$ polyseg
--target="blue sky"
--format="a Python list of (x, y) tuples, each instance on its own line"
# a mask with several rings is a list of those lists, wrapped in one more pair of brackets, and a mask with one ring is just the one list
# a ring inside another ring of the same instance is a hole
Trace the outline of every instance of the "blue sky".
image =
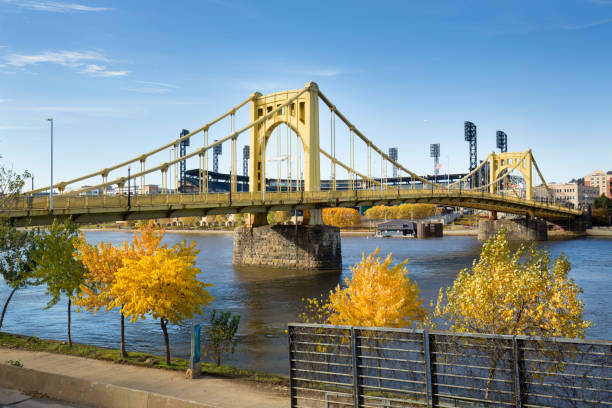
[[(176, 137), (182, 128), (195, 129), (257, 91), (264, 93), (299, 88), (311, 79), (369, 137), (382, 147), (398, 146), (401, 163), (421, 174), (431, 171), (429, 143), (440, 142), (443, 170), (464, 171), (468, 166), (468, 145), (463, 139), (463, 121), (470, 120), (477, 124), (480, 159), (495, 148), (495, 130), (504, 130), (509, 136), (509, 150), (521, 151), (531, 148), (548, 181), (566, 181), (597, 169), (612, 170), (612, 0), (464, 1), (325, 1), (296, 2), (217, 0), (166, 2), (158, 1), (0, 0), (0, 153), (5, 164), (34, 172), (37, 187), (48, 182), (49, 154), (48, 115), (55, 119), (55, 181), (63, 180), (110, 165), (149, 150)], [(321, 123), (322, 139), (330, 125)], [(226, 153), (222, 160), (222, 170), (228, 166)]]

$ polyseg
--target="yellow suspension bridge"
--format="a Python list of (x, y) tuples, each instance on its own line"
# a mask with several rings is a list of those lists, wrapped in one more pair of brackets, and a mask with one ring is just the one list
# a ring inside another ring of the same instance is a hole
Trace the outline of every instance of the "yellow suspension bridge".
[[(52, 197), (40, 194), (51, 191), (51, 186), (30, 191), (8, 201), (0, 211), (17, 225), (42, 225), (69, 217), (79, 223), (193, 216), (228, 213), (250, 213), (250, 225), (265, 224), (265, 214), (269, 211), (301, 209), (312, 209), (311, 223), (321, 223), (319, 209), (326, 207), (408, 203), (428, 203), (492, 211), (493, 218), (499, 212), (543, 218), (548, 220), (571, 219), (581, 215), (581, 211), (563, 206), (556, 202), (530, 150), (522, 152), (490, 153), (474, 170), (454, 182), (438, 182), (418, 175), (393, 159), (367, 137), (325, 96), (314, 82), (309, 82), (304, 88), (264, 95), (257, 92), (219, 117), (195, 130), (151, 151), (110, 167), (53, 185), (60, 192)], [(230, 192), (209, 192), (209, 154), (224, 144), (229, 144), (231, 153)], [(237, 141), (249, 131), (249, 191), (238, 191)], [(178, 165), (191, 157), (198, 160), (197, 182), (192, 184), (189, 191), (181, 190)], [(320, 103), (330, 111), (329, 150), (322, 150), (320, 136)], [(180, 156), (178, 146), (196, 136), (202, 136), (202, 146)], [(266, 170), (266, 161), (277, 160), (276, 187), (270, 185)], [(266, 149), (276, 129), (278, 140), (277, 157), (266, 159)], [(236, 115), (249, 104), (249, 123), (236, 130)], [(321, 189), (321, 161), (330, 163), (329, 187)], [(145, 191), (146, 178), (161, 177), (161, 189), (155, 193)], [(229, 122), (229, 132), (210, 143), (208, 133), (221, 128), (221, 122)], [(287, 136), (287, 155), (280, 157), (281, 124), (285, 128)], [(139, 182), (142, 189), (136, 194), (118, 194), (130, 183)], [(125, 176), (112, 178), (110, 174), (125, 175), (128, 166), (139, 166), (140, 170)], [(388, 168), (396, 169), (397, 177), (387, 178)], [(340, 171), (346, 174), (341, 187), (337, 175)], [(338, 119), (345, 131), (335, 130)], [(282, 161), (286, 162), (286, 171), (281, 172)], [(346, 135), (337, 142), (336, 134)], [(338, 145), (345, 154), (337, 152)], [(76, 186), (85, 182), (87, 187)]]

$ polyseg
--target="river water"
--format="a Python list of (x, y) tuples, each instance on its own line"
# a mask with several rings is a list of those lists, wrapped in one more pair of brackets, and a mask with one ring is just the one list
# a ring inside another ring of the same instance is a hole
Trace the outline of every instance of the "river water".
[[(285, 328), (288, 322), (295, 321), (300, 309), (302, 298), (317, 296), (328, 292), (350, 275), (349, 266), (359, 261), (363, 251), (370, 252), (379, 246), (382, 257), (392, 251), (395, 261), (410, 259), (408, 266), (409, 276), (418, 283), (425, 305), (436, 298), (440, 287), (450, 285), (460, 269), (470, 266), (480, 252), (481, 244), (473, 237), (449, 237), (425, 240), (376, 239), (365, 237), (342, 237), (343, 271), (318, 273), (260, 268), (237, 268), (232, 265), (232, 250), (233, 238), (231, 234), (213, 234), (199, 235), (167, 233), (163, 241), (169, 244), (185, 239), (195, 240), (200, 251), (197, 263), (202, 272), (199, 278), (214, 285), (210, 290), (215, 299), (210, 307), (241, 315), (238, 346), (235, 354), (224, 362), (241, 367), (282, 374), (288, 374)], [(584, 318), (594, 321), (594, 326), (587, 331), (587, 338), (612, 339), (612, 238), (585, 238), (568, 241), (551, 241), (543, 243), (555, 257), (562, 252), (567, 254), (572, 265), (571, 275), (584, 290), (585, 309)], [(18, 291), (11, 302), (4, 321), (3, 331), (60, 340), (66, 339), (66, 299), (50, 309), (44, 310), (48, 298), (43, 287), (33, 287)], [(94, 315), (86, 312), (72, 313), (72, 337), (75, 342), (118, 348), (120, 321), (118, 312), (115, 310)], [(149, 318), (126, 325), (126, 341), (128, 349), (163, 355), (163, 336), (158, 321)], [(190, 324), (179, 326), (170, 326), (170, 341), (173, 356), (188, 357)], [(131, 239), (131, 234), (126, 232), (88, 231), (85, 235), (90, 242), (106, 241), (115, 244)], [(4, 302), (9, 291), (3, 282), (0, 286), (0, 301)], [(207, 317), (206, 312), (195, 321), (205, 324)]]

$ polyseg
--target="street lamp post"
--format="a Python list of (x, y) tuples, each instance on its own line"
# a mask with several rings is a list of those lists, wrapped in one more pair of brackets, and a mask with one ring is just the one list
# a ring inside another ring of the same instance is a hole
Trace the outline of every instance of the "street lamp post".
[(50, 211), (53, 211), (53, 156), (53, 118), (47, 118), (46, 120), (50, 122), (50, 160), (51, 158), (50, 165)]
[(131, 169), (132, 168), (128, 167), (128, 199), (127, 203), (128, 209), (129, 210), (131, 206), (131, 193), (130, 178), (131, 180), (130, 173)]

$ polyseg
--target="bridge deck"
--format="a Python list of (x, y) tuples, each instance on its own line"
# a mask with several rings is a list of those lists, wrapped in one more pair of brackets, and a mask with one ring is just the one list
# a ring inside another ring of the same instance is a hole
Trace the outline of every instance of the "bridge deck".
[(427, 203), (503, 212), (522, 215), (532, 211), (534, 216), (546, 219), (557, 219), (580, 216), (581, 211), (554, 205), (494, 194), (455, 190), (436, 189), (430, 190), (386, 189), (382, 191), (374, 190), (300, 192), (257, 192), (190, 194), (174, 194), (134, 195), (130, 197), (130, 207), (127, 196), (79, 196), (59, 195), (54, 197), (54, 212), (49, 212), (49, 197), (20, 197), (7, 209), (1, 210), (1, 214), (12, 219), (16, 225), (42, 225), (50, 223), (53, 218), (64, 218), (71, 217), (77, 222), (81, 223), (190, 216), (203, 216), (209, 214), (257, 212), (342, 206), (353, 206), (408, 203)]

